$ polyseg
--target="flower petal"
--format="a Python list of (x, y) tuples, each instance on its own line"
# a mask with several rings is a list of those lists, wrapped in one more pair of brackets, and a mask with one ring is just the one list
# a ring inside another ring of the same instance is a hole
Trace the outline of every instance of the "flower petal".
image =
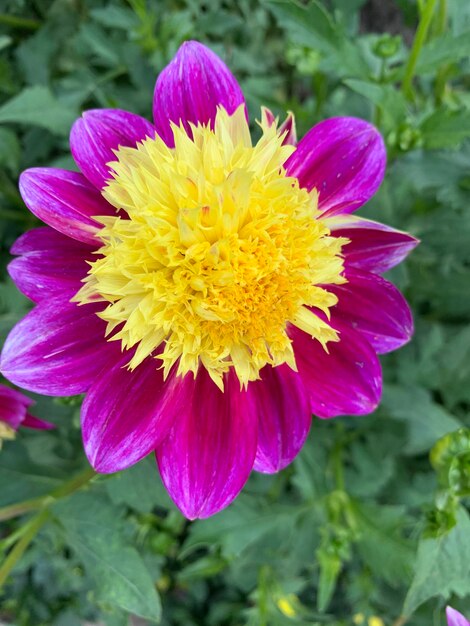
[(96, 236), (97, 230), (102, 226), (92, 218), (101, 215), (115, 215), (116, 211), (86, 179), (81, 173), (52, 168), (32, 168), (23, 172), (20, 177), (19, 188), (24, 202), (34, 215), (58, 231), (74, 239), (96, 246), (100, 243)]
[(9, 426), (15, 430), (17, 430), (25, 418), (27, 407), (31, 405), (33, 401), (17, 391), (3, 385), (0, 385), (0, 422), (6, 423)]
[(332, 310), (333, 321), (339, 319), (350, 325), (362, 334), (378, 354), (390, 352), (397, 349), (409, 341), (413, 333), (413, 321), (410, 309), (405, 299), (398, 289), (390, 282), (372, 273), (350, 269), (344, 274), (349, 282), (339, 285), (331, 285), (327, 288), (338, 296), (338, 302)]
[(103, 473), (119, 471), (134, 464), (156, 448), (167, 433), (172, 421), (178, 418), (186, 400), (185, 388), (180, 379), (172, 377), (165, 382), (158, 362), (153, 358), (148, 358), (132, 372), (126, 368), (131, 356), (125, 353), (109, 369), (104, 371), (89, 390), (82, 407), (82, 428), (85, 451), (90, 462), (96, 471)]
[(146, 138), (155, 136), (155, 128), (149, 121), (135, 114), (117, 109), (97, 109), (84, 112), (82, 117), (75, 122), (71, 129), (70, 142), (71, 151), (75, 161), (84, 175), (99, 191), (106, 185), (106, 181), (112, 178), (111, 171), (107, 164), (116, 160), (114, 151), (121, 146), (135, 147), (138, 142)]
[(384, 175), (386, 162), (386, 151), (382, 137), (375, 127), (361, 119), (346, 117), (338, 117), (324, 120), (312, 128), (299, 142), (295, 151), (284, 164), (288, 175), (298, 178), (300, 186), (310, 190), (316, 188), (319, 193), (319, 208), (327, 215), (353, 212), (368, 201), (375, 194), (381, 183)]
[(110, 358), (120, 353), (120, 347), (114, 342), (108, 342), (104, 339), (106, 324), (94, 314), (103, 308), (103, 303), (80, 306), (58, 297), (44, 300), (13, 328), (6, 340), (1, 357), (0, 370), (6, 378), (15, 384), (31, 391), (48, 395), (63, 396), (85, 393)]
[(209, 517), (230, 504), (243, 487), (251, 471), (255, 458), (258, 426), (256, 416), (256, 408), (249, 393), (240, 390), (238, 379), (232, 373), (225, 379), (225, 391), (221, 392), (210, 378), (205, 369), (201, 368), (195, 380), (191, 379), (189, 375), (185, 377), (187, 396), (186, 405), (171, 429), (169, 434), (157, 450), (157, 459), (162, 479), (170, 495), (183, 514), (190, 519)]
[(447, 605), (446, 610), (446, 614), (448, 626), (470, 626), (470, 622), (459, 612)]
[(222, 60), (207, 47), (196, 41), (188, 41), (182, 44), (172, 61), (160, 74), (156, 83), (153, 104), (154, 120), (158, 133), (171, 148), (174, 144), (170, 121), (178, 125), (182, 122), (186, 130), (190, 132), (189, 122), (205, 124), (214, 122), (217, 106), (223, 106), (230, 115), (245, 101), (242, 91), (236, 79)]
[(54, 429), (55, 425), (49, 422), (40, 419), (28, 413), (27, 413), (21, 425), (32, 429), (41, 430), (47, 430)]
[(8, 268), (9, 273), (16, 285), (27, 297), (36, 302), (63, 293), (65, 299), (70, 299), (78, 290), (81, 286), (80, 280), (86, 275), (89, 268), (87, 261), (93, 259), (93, 248), (64, 236), (50, 228), (44, 227), (31, 230), (22, 235), (12, 247), (12, 253), (22, 255), (9, 263)]
[(292, 327), (290, 334), (293, 339), (296, 362), (305, 387), (310, 393), (312, 412), (320, 418), (329, 418), (344, 414), (355, 415), (367, 414), (375, 410), (380, 400), (382, 383), (381, 368), (376, 353), (362, 335), (345, 325), (335, 321), (334, 327), (340, 332), (340, 341), (327, 343), (328, 354), (319, 343), (302, 331)]
[(384, 224), (354, 216), (343, 216), (326, 221), (334, 236), (347, 238), (351, 241), (342, 248), (346, 264), (360, 269), (378, 273), (384, 273), (401, 262), (418, 244), (419, 240), (405, 232), (394, 229)]
[(248, 388), (256, 402), (258, 417), (258, 443), (254, 469), (260, 472), (269, 473), (274, 473), (284, 468), (297, 456), (307, 437), (311, 422), (311, 415), (309, 397), (305, 390), (300, 376), (285, 364), (274, 368), (267, 366), (261, 372), (261, 380), (250, 383)]

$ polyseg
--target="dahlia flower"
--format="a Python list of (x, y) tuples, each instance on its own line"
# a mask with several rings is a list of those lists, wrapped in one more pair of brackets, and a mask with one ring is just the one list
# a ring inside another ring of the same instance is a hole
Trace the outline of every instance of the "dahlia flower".
[(448, 626), (470, 626), (470, 622), (460, 613), (451, 607), (447, 605), (446, 612)]
[(28, 427), (34, 429), (48, 429), (55, 428), (53, 424), (39, 419), (28, 413), (28, 409), (34, 402), (21, 393), (15, 390), (0, 384), (0, 449), (3, 440), (13, 439), (17, 430), (21, 426)]
[(401, 261), (417, 242), (412, 236), (376, 222), (350, 215), (372, 197), (382, 181), (387, 155), (379, 132), (364, 120), (346, 117), (328, 119), (313, 127), (296, 146), (292, 115), (280, 128), (270, 110), (262, 110), (259, 140), (251, 140), (243, 92), (231, 72), (213, 52), (198, 42), (186, 42), (156, 80), (152, 123), (133, 113), (115, 109), (86, 111), (71, 129), (70, 150), (81, 172), (47, 168), (31, 168), (21, 175), (20, 188), (25, 204), (48, 225), (25, 233), (14, 245), (10, 273), (19, 288), (37, 305), (9, 334), (0, 367), (7, 378), (27, 389), (49, 395), (86, 394), (81, 415), (85, 451), (92, 466), (102, 474), (127, 468), (154, 450), (163, 482), (177, 506), (189, 518), (206, 518), (228, 505), (239, 493), (252, 470), (277, 473), (294, 459), (308, 436), (312, 412), (320, 418), (369, 413), (379, 404), (382, 371), (376, 354), (392, 351), (410, 340), (413, 318), (401, 293), (380, 275)]

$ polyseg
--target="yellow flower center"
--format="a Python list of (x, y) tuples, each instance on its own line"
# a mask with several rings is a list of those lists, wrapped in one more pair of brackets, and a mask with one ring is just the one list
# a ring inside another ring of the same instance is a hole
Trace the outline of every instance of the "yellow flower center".
[(166, 376), (175, 364), (179, 375), (196, 373), (201, 364), (222, 389), (224, 374), (233, 367), (242, 385), (258, 378), (263, 366), (287, 363), (295, 369), (295, 361), (287, 325), (296, 325), (326, 346), (328, 341), (338, 341), (338, 334), (309, 308), (327, 312), (338, 301), (323, 285), (343, 283), (341, 248), (345, 240), (333, 238), (317, 209), (317, 193), (300, 189), (297, 179), (287, 176), (283, 164), (295, 148), (283, 145), (275, 126), (262, 119), (260, 140), (253, 147), (242, 106), (231, 116), (219, 108), (213, 130), (204, 125), (192, 126), (192, 137), (181, 127), (173, 125), (175, 148), (170, 148), (158, 137), (145, 139), (134, 148), (122, 147), (116, 153), (117, 161), (110, 164), (115, 173), (102, 194), (117, 209), (126, 211), (128, 216), (100, 217), (102, 247), (74, 301), (83, 303), (103, 301), (109, 304), (100, 315), (107, 323), (108, 338), (121, 341), (123, 348), (137, 347), (129, 365), (132, 370), (151, 354), (162, 362)]

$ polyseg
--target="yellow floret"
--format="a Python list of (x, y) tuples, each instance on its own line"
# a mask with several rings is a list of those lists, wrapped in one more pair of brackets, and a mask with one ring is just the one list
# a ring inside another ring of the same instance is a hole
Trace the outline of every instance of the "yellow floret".
[(109, 304), (100, 315), (106, 322), (109, 339), (121, 341), (123, 348), (137, 348), (128, 366), (133, 369), (151, 354), (162, 362), (166, 376), (175, 364), (178, 374), (195, 373), (202, 364), (221, 389), (223, 376), (233, 366), (242, 385), (259, 378), (259, 371), (267, 364), (274, 366), (286, 363), (295, 369), (295, 359), (286, 327), (294, 324), (325, 345), (340, 338), (333, 329), (310, 310), (310, 306), (327, 314), (338, 299), (323, 286), (343, 283), (341, 248), (345, 240), (332, 237), (317, 208), (317, 192), (300, 189), (297, 180), (286, 175), (283, 164), (295, 148), (283, 145), (274, 125), (261, 124), (262, 137), (253, 147), (242, 106), (231, 116), (219, 108), (213, 130), (204, 125), (192, 126), (192, 137), (181, 126), (172, 125), (176, 147), (170, 148), (158, 137), (146, 139), (134, 148), (119, 148), (111, 165), (115, 173), (102, 194), (118, 210), (124, 209), (130, 218), (100, 217), (103, 227), (99, 234), (103, 244), (75, 300), (81, 303), (103, 301)]

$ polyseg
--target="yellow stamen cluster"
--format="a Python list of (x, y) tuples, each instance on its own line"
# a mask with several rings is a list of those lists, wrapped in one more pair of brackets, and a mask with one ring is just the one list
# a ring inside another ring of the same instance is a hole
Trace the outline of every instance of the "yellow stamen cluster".
[(128, 367), (135, 368), (151, 354), (162, 361), (166, 375), (176, 363), (180, 376), (204, 366), (215, 382), (223, 389), (223, 375), (233, 366), (242, 385), (258, 378), (263, 366), (287, 363), (295, 369), (295, 360), (287, 329), (289, 323), (303, 329), (324, 345), (337, 340), (339, 335), (309, 309), (313, 307), (327, 313), (338, 299), (321, 285), (344, 283), (341, 247), (345, 240), (334, 238), (319, 217), (316, 193), (300, 189), (297, 180), (286, 175), (283, 164), (295, 148), (283, 145), (274, 125), (261, 121), (262, 137), (253, 147), (242, 107), (231, 116), (219, 108), (213, 130), (203, 125), (191, 126), (192, 137), (181, 127), (173, 126), (175, 148), (169, 148), (158, 136), (144, 140), (134, 148), (120, 148), (116, 153), (117, 161), (110, 164), (115, 173), (102, 194), (117, 209), (127, 211), (128, 219), (121, 216), (98, 218), (103, 227), (99, 234), (103, 244), (75, 300), (81, 303), (101, 301), (110, 303), (100, 315), (106, 322), (109, 339), (121, 341), (123, 348), (136, 348)]
[(15, 439), (16, 432), (15, 431), (12, 427), (5, 422), (1, 420), (0, 421), (0, 451), (4, 440), (11, 440)]

